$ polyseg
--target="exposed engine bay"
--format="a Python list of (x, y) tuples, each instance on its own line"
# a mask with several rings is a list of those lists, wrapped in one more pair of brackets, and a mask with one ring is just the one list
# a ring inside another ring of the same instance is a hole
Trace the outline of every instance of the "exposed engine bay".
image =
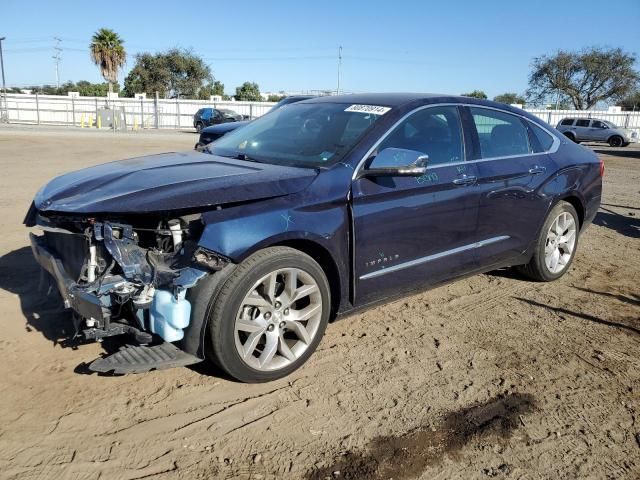
[(187, 290), (206, 276), (224, 267), (230, 261), (222, 256), (198, 246), (197, 242), (204, 228), (199, 213), (168, 218), (152, 215), (130, 215), (120, 218), (80, 217), (50, 213), (45, 216), (32, 208), (26, 218), (45, 233), (41, 236), (31, 235), (34, 255), (56, 281), (66, 307), (74, 310), (74, 322), (77, 336), (100, 341), (104, 337), (129, 333), (141, 344), (153, 344), (155, 335), (166, 342), (175, 342), (181, 340), (190, 321), (191, 306), (186, 296)]

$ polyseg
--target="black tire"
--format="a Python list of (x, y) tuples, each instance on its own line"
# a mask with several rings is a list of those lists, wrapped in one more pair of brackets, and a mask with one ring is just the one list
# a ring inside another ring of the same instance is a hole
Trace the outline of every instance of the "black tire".
[(576, 138), (574, 134), (570, 132), (565, 132), (564, 135), (570, 140), (575, 143), (580, 143), (576, 141)]
[[(579, 245), (579, 218), (575, 209), (570, 203), (563, 201), (559, 201), (549, 213), (541, 229), (537, 240), (535, 244), (533, 256), (528, 264), (516, 267), (520, 273), (529, 278), (536, 281), (546, 282), (553, 281), (563, 276), (570, 268), (573, 261)], [(563, 270), (558, 273), (554, 273), (550, 271), (545, 262), (545, 250), (548, 231), (556, 218), (563, 212), (566, 212), (573, 216), (576, 227), (576, 239), (573, 251), (570, 259)]]
[(617, 135), (615, 135), (610, 138), (609, 138), (607, 143), (608, 143), (610, 147), (614, 147), (614, 148), (623, 146), (624, 142), (624, 140), (621, 136)]
[[(226, 281), (214, 301), (213, 308), (209, 308), (209, 332), (211, 348), (207, 356), (221, 369), (239, 381), (250, 383), (271, 381), (288, 375), (303, 365), (313, 352), (321, 340), (329, 320), (331, 303), (329, 286), (325, 273), (315, 260), (300, 251), (287, 247), (272, 247), (256, 252), (239, 265)], [(275, 370), (260, 370), (250, 367), (238, 354), (235, 343), (235, 320), (245, 296), (258, 280), (271, 272), (286, 268), (297, 268), (312, 276), (319, 288), (322, 304), (322, 313), (318, 328), (309, 345), (301, 356), (285, 367)]]
[(195, 128), (198, 133), (201, 133), (203, 128), (203, 126), (202, 122), (197, 122), (195, 126)]

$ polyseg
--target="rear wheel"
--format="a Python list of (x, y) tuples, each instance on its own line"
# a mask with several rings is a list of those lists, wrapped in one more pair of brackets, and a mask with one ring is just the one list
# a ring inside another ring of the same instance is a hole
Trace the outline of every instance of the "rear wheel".
[(612, 147), (620, 147), (623, 145), (624, 141), (622, 137), (618, 136), (613, 136), (608, 140), (608, 144)]
[(263, 382), (277, 379), (289, 374), (298, 368), (310, 357), (324, 334), (330, 313), (330, 297), (328, 281), (321, 267), (310, 257), (294, 249), (286, 247), (273, 247), (258, 252), (240, 264), (223, 286), (212, 309), (209, 323), (212, 348), (211, 359), (228, 374), (241, 381), (248, 382)]
[(529, 264), (517, 267), (523, 274), (537, 281), (554, 281), (566, 273), (574, 259), (578, 244), (579, 230), (579, 220), (575, 208), (567, 202), (561, 201), (550, 212), (540, 232), (533, 256)]

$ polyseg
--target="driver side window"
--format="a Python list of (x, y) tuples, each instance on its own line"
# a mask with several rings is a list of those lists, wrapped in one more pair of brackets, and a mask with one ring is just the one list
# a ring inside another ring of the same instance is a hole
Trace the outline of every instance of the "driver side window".
[(464, 157), (462, 129), (457, 107), (453, 106), (436, 106), (422, 109), (408, 117), (389, 134), (378, 147), (378, 151), (388, 148), (400, 148), (421, 152), (429, 156), (428, 165), (438, 165), (463, 161)]

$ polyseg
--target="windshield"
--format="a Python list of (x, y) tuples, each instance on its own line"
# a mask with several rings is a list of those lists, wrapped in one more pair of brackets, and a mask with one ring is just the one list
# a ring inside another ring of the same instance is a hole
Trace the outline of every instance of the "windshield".
[(295, 103), (262, 116), (244, 127), (230, 132), (209, 146), (209, 150), (212, 154), (267, 163), (308, 167), (317, 167), (337, 162), (347, 152), (354, 146), (368, 128), (383, 115), (370, 113), (365, 106), (351, 106), (347, 104), (327, 103)]
[(606, 121), (602, 123), (604, 123), (610, 128), (615, 129), (619, 128), (618, 126), (613, 123), (609, 121)]
[(296, 96), (298, 97), (286, 97), (281, 100), (274, 105), (269, 111), (270, 112), (277, 110), (282, 107), (289, 104), (294, 103), (312, 98), (314, 98), (310, 96), (306, 97)]

